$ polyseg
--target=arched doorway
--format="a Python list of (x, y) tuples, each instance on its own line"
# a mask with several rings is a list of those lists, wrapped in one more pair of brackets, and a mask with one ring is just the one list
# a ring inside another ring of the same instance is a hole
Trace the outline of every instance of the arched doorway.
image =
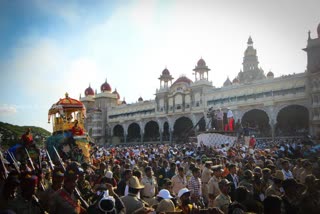
[(169, 126), (168, 122), (165, 122), (163, 126), (163, 141), (170, 141), (170, 139)]
[(123, 142), (124, 140), (124, 130), (122, 126), (120, 125), (116, 125), (113, 129), (113, 137), (117, 138), (119, 140), (117, 141)]
[(141, 141), (140, 126), (136, 123), (131, 123), (128, 128), (128, 132), (127, 139), (128, 142), (139, 142)]
[(252, 109), (244, 114), (241, 121), (242, 122), (242, 126), (245, 127), (248, 125), (250, 129), (250, 134), (252, 134), (256, 136), (257, 137), (267, 137), (271, 136), (271, 128), (269, 122), (269, 118), (266, 112), (262, 110), (258, 109)]
[(309, 127), (309, 113), (307, 108), (303, 106), (297, 105), (290, 105), (280, 110), (277, 116), (277, 121), (276, 125), (275, 134), (278, 136), (295, 136), (304, 135), (308, 133)]
[(174, 128), (173, 137), (175, 142), (179, 143), (180, 142), (186, 142), (188, 137), (194, 135), (193, 125), (192, 120), (186, 117), (181, 117), (175, 121)]
[(146, 142), (159, 141), (160, 139), (159, 126), (157, 122), (153, 121), (150, 121), (145, 125), (144, 140)]

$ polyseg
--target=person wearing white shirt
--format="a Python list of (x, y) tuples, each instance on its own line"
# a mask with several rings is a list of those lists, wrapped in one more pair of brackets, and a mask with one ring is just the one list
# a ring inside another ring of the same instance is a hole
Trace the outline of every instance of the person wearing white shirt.
[(293, 179), (294, 178), (292, 173), (289, 168), (290, 168), (289, 166), (289, 162), (288, 160), (284, 160), (284, 162), (283, 160), (281, 164), (282, 166), (282, 171), (284, 175), (284, 178), (285, 180), (289, 179)]

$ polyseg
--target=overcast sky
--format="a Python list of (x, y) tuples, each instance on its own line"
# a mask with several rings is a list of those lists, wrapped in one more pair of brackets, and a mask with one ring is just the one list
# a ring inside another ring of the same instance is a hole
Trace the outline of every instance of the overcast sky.
[(210, 68), (209, 79), (215, 87), (220, 87), (229, 75), (231, 81), (242, 68), (243, 54), (247, 46), (248, 36), (252, 37), (261, 67), (266, 73), (271, 70), (277, 76), (304, 72), (306, 68), (306, 53), (300, 49), (306, 47), (307, 33), (311, 29), (311, 37), (316, 37), (316, 29), (320, 21), (320, 0), (207, 0), (148, 0), (134, 1), (84, 0), (80, 1), (66, 0), (0, 0), (0, 83), (1, 87), (0, 102), (0, 121), (21, 125), (36, 125), (52, 131), (51, 125), (47, 124), (47, 112), (51, 105), (68, 92), (70, 97), (78, 99), (90, 83), (93, 89), (100, 91), (100, 87), (106, 78), (113, 91), (116, 87), (121, 97), (125, 97), (127, 103), (134, 103), (141, 96), (146, 100), (154, 99), (154, 94), (159, 85), (158, 77), (166, 66), (176, 80), (183, 74), (193, 80), (192, 70), (201, 56)]

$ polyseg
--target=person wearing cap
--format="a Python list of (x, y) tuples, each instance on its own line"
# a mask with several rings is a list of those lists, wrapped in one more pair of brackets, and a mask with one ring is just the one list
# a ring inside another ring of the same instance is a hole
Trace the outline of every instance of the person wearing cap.
[(125, 208), (125, 206), (123, 202), (120, 198), (114, 191), (114, 189), (112, 185), (108, 183), (105, 184), (105, 189), (102, 190), (97, 192), (98, 197), (92, 205), (87, 209), (87, 213), (90, 214), (124, 214), (126, 213)]
[(147, 205), (147, 203), (137, 197), (138, 192), (140, 192), (144, 187), (145, 186), (141, 184), (139, 180), (136, 176), (131, 176), (128, 182), (129, 190), (129, 194), (126, 196), (121, 197), (121, 199), (125, 207), (126, 211), (126, 213), (133, 213), (141, 208), (146, 207)]
[(228, 213), (228, 208), (231, 203), (231, 199), (229, 195), (231, 182), (230, 181), (226, 179), (222, 179), (219, 183), (219, 188), (221, 193), (215, 198), (214, 203), (214, 207), (217, 207), (222, 210), (225, 214)]
[(146, 176), (142, 178), (141, 184), (145, 186), (144, 187), (141, 192), (141, 198), (149, 204), (150, 207), (156, 203), (155, 197), (158, 191), (158, 185), (156, 179), (153, 175), (153, 172), (151, 167), (149, 165), (147, 168), (146, 166), (145, 172)]
[(181, 189), (186, 187), (187, 185), (187, 181), (186, 176), (184, 172), (184, 168), (183, 167), (179, 167), (178, 169), (178, 173), (174, 176), (172, 177), (171, 182), (172, 180), (172, 185), (173, 185), (172, 189), (175, 194), (176, 196), (180, 190)]
[(243, 186), (247, 188), (248, 189), (250, 194), (253, 195), (254, 191), (254, 188), (252, 182), (253, 176), (253, 172), (250, 170), (245, 170), (244, 172), (243, 179), (239, 182), (239, 186)]
[(211, 177), (211, 174), (214, 172), (211, 170), (212, 162), (213, 161), (206, 161), (204, 166), (205, 166), (202, 172), (201, 178), (202, 184), (202, 195), (204, 199), (205, 203), (209, 202), (208, 201), (208, 187), (207, 185)]
[(272, 176), (273, 180), (274, 183), (268, 188), (266, 189), (265, 194), (266, 197), (272, 195), (276, 195), (280, 197), (284, 194), (283, 193), (282, 183), (284, 180), (284, 175), (282, 171), (280, 170), (276, 170), (276, 173)]
[(219, 182), (221, 181), (221, 177), (223, 170), (221, 165), (216, 165), (212, 167), (213, 174), (209, 181), (207, 187), (208, 185), (208, 207), (213, 207), (214, 199), (221, 193), (219, 187)]
[(283, 160), (281, 163), (282, 167), (282, 171), (285, 177), (285, 181), (287, 179), (292, 179), (294, 178), (292, 172), (290, 170), (289, 161), (287, 160)]
[(191, 192), (190, 190), (186, 188), (183, 188), (178, 192), (179, 204), (176, 209), (177, 211), (181, 211), (182, 214), (188, 214), (192, 213), (195, 209), (195, 208), (191, 202), (190, 198)]
[(173, 198), (173, 197), (167, 189), (164, 189), (160, 190), (157, 196), (157, 198), (159, 202), (157, 205), (156, 211), (159, 213), (162, 212), (174, 212), (175, 210), (175, 206), (172, 200)]
[(17, 198), (9, 202), (9, 209), (11, 209), (15, 212), (17, 213), (34, 214), (39, 214), (44, 212), (39, 202), (39, 199), (35, 196), (36, 188), (38, 180), (37, 176), (33, 175), (29, 173), (24, 173), (20, 176), (22, 177), (20, 184), (20, 187), (21, 193)]
[(64, 181), (63, 188), (56, 191), (53, 195), (51, 199), (52, 199), (49, 205), (49, 213), (52, 214), (58, 214), (62, 213), (67, 214), (76, 213), (78, 214), (85, 213), (85, 209), (81, 206), (81, 203), (77, 195), (75, 190), (77, 184), (79, 171), (78, 170), (78, 166), (74, 162), (70, 164), (69, 164), (64, 174)]

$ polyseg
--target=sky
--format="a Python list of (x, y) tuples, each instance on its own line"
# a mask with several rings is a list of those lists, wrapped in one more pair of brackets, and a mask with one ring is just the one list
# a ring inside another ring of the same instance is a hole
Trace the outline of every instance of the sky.
[(158, 78), (166, 67), (176, 80), (183, 74), (193, 80), (192, 70), (201, 56), (210, 68), (209, 79), (215, 87), (221, 87), (227, 76), (232, 80), (242, 68), (243, 55), (247, 45), (248, 36), (252, 37), (261, 67), (266, 73), (271, 70), (276, 76), (304, 72), (306, 68), (306, 53), (301, 49), (306, 47), (309, 29), (313, 38), (317, 37), (316, 29), (320, 21), (319, 9), (320, 1), (316, 0), (199, 0), (77, 0), (0, 0), (0, 121), (18, 125), (27, 125), (40, 126), (52, 132), (52, 125), (47, 123), (48, 109), (68, 92), (70, 97), (78, 99), (80, 95), (84, 96), (84, 91), (89, 85), (100, 93), (100, 86), (106, 81), (129, 103), (135, 103), (140, 96), (145, 100), (153, 100), (160, 83)]

